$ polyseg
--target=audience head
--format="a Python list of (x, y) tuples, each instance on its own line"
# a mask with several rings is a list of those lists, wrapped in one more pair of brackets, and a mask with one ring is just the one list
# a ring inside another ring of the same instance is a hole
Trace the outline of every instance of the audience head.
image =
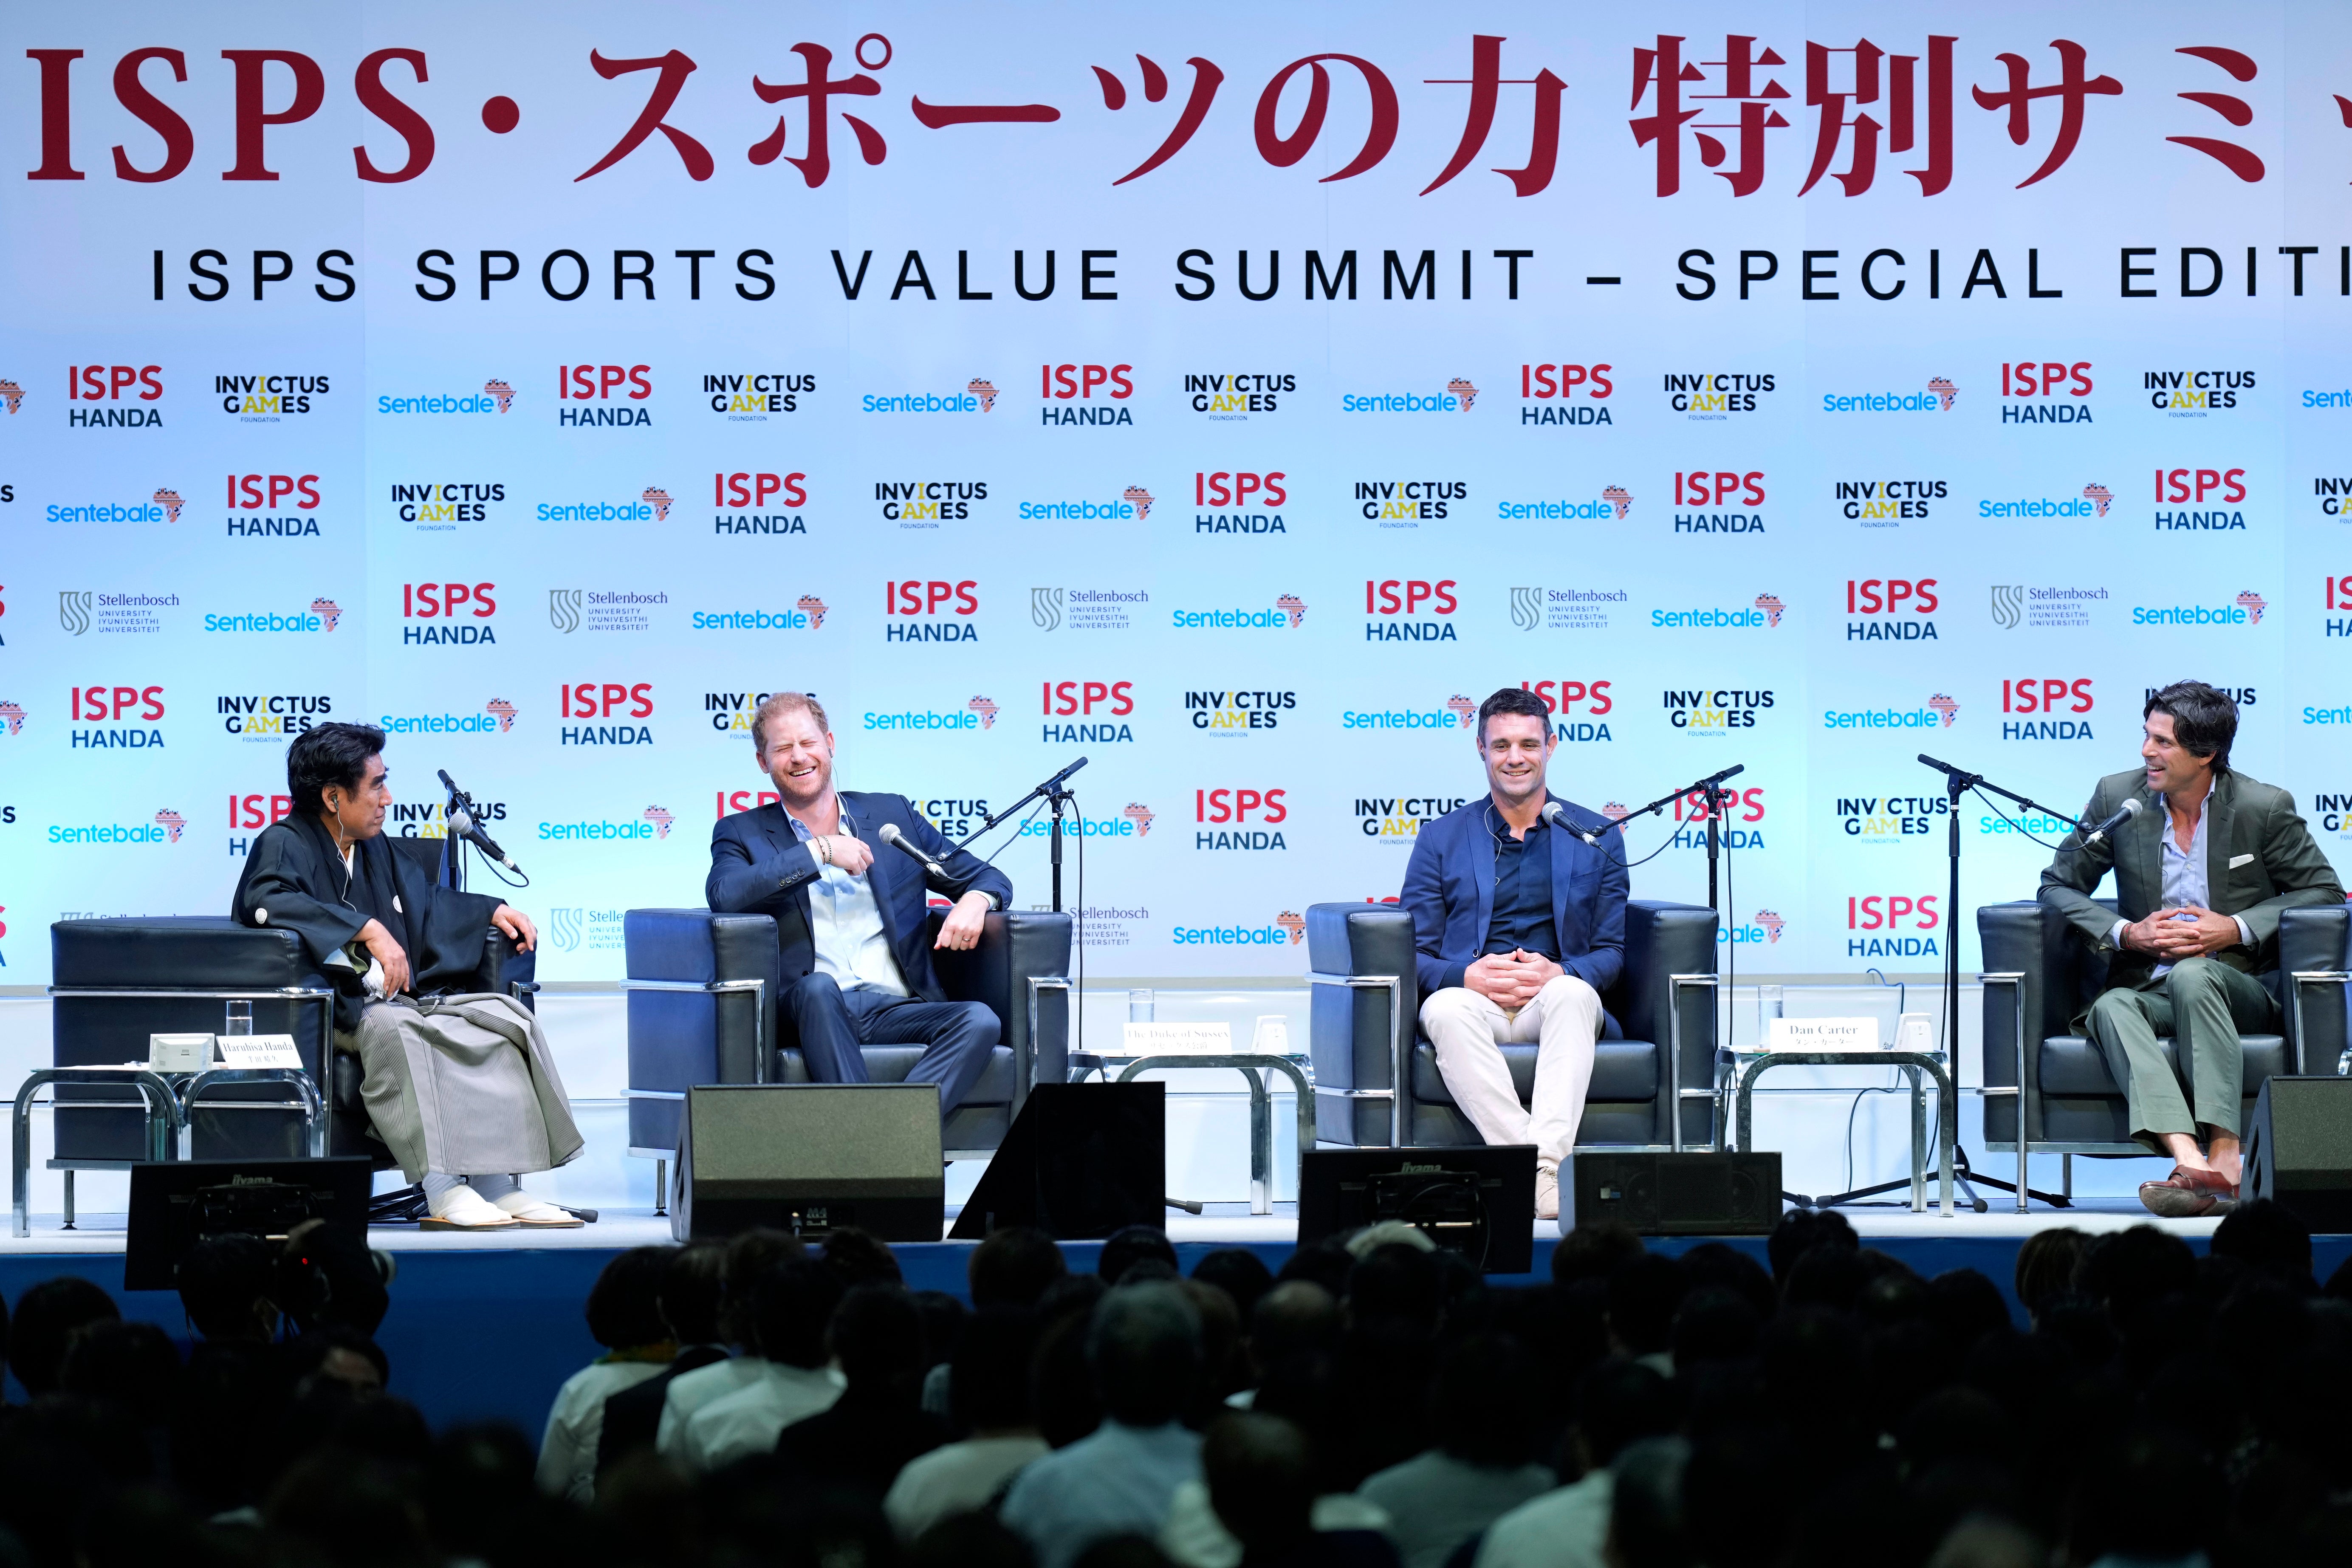
[(1250, 1317), (1248, 1352), (1252, 1366), (1261, 1380), (1278, 1366), (1294, 1358), (1328, 1352), (1337, 1342), (1342, 1322), (1339, 1304), (1322, 1286), (1305, 1279), (1292, 1279), (1276, 1284), (1261, 1298)]
[(993, 1306), (1034, 1307), (1051, 1285), (1068, 1272), (1059, 1244), (1041, 1230), (1028, 1226), (1007, 1226), (993, 1231), (974, 1248), (968, 1264), (967, 1278), (971, 1302), (975, 1310)]
[(2069, 1226), (2036, 1231), (2026, 1238), (2018, 1252), (2013, 1277), (2014, 1290), (2029, 1319), (2038, 1322), (2047, 1307), (2074, 1293), (2076, 1274), (2091, 1237), (2085, 1233)]
[(1431, 1394), (1431, 1434), (1441, 1449), (1453, 1458), (1481, 1467), (1516, 1468), (1533, 1458), (1537, 1421), (1536, 1383), (1528, 1359), (1515, 1341), (1501, 1336), (1480, 1334), (1459, 1341), (1440, 1359)]
[(1150, 1259), (1165, 1265), (1172, 1278), (1178, 1271), (1176, 1252), (1163, 1227), (1140, 1224), (1121, 1227), (1102, 1244), (1096, 1272), (1108, 1284), (1117, 1286), (1134, 1265)]
[(1250, 1248), (1236, 1247), (1215, 1249), (1200, 1259), (1190, 1277), (1194, 1280), (1222, 1289), (1232, 1301), (1242, 1322), (1248, 1323), (1258, 1301), (1273, 1286), (1275, 1279), (1264, 1261)]
[(1276, 1281), (1306, 1280), (1318, 1285), (1336, 1300), (1345, 1298), (1355, 1259), (1336, 1238), (1328, 1237), (1313, 1244), (1297, 1247), (1276, 1273)]
[(1693, 1560), (1684, 1506), (1685, 1480), (1692, 1456), (1689, 1443), (1680, 1436), (1661, 1436), (1632, 1444), (1622, 1453), (1613, 1468), (1612, 1504), (1608, 1536), (1608, 1561), (1616, 1568), (1687, 1568)]
[(323, 1382), (339, 1385), (356, 1399), (370, 1399), (383, 1394), (390, 1382), (388, 1355), (373, 1339), (349, 1329), (331, 1328), (314, 1331), (297, 1342), (292, 1366), (298, 1394)]
[(1307, 1438), (1298, 1427), (1282, 1417), (1254, 1412), (1234, 1412), (1221, 1416), (1207, 1429), (1202, 1447), (1202, 1468), (1213, 1508), (1223, 1526), (1242, 1545), (1244, 1561), (1270, 1559), (1305, 1542), (1312, 1531), (1314, 1466)]
[(1233, 1372), (1239, 1358), (1241, 1319), (1231, 1297), (1216, 1287), (1195, 1279), (1173, 1281), (1192, 1304), (1201, 1323), (1202, 1380), (1198, 1394), (1216, 1401), (1243, 1384), (1233, 1380)]
[(838, 1276), (844, 1289), (868, 1284), (904, 1285), (903, 1275), (893, 1253), (887, 1244), (864, 1230), (845, 1226), (828, 1232), (822, 1249), (823, 1261)]
[(590, 1291), (583, 1309), (590, 1335), (599, 1343), (615, 1351), (654, 1345), (670, 1337), (656, 1303), (658, 1295), (677, 1249), (666, 1247), (640, 1247), (622, 1252), (604, 1267)]
[(12, 1363), (21, 1384), (34, 1398), (55, 1391), (67, 1352), (75, 1334), (91, 1323), (119, 1319), (119, 1310), (105, 1290), (91, 1281), (76, 1276), (63, 1276), (29, 1287), (16, 1301), (12, 1326)]
[(2087, 1248), (2077, 1280), (2078, 1292), (2105, 1309), (2116, 1331), (2127, 1334), (2141, 1314), (2171, 1296), (2189, 1296), (2196, 1288), (2197, 1257), (2183, 1239), (2151, 1225), (2144, 1224), (2098, 1237)]
[(1836, 1211), (1792, 1208), (1782, 1215), (1766, 1246), (1775, 1282), (1785, 1288), (1799, 1259), (1817, 1247), (1829, 1247), (1852, 1251), (1859, 1247), (1859, 1240), (1846, 1218)]
[(844, 1290), (840, 1275), (823, 1262), (808, 1258), (791, 1258), (772, 1266), (752, 1289), (750, 1306), (751, 1327), (760, 1354), (770, 1361), (806, 1369), (821, 1367), (825, 1362), (825, 1330)]
[(1199, 1315), (1184, 1291), (1177, 1285), (1156, 1282), (1110, 1290), (1096, 1308), (1087, 1342), (1087, 1357), (1105, 1415), (1125, 1426), (1147, 1427), (1165, 1425), (1186, 1410), (1201, 1371), (1202, 1343)]
[(1628, 1354), (1635, 1357), (1668, 1351), (1672, 1342), (1674, 1319), (1689, 1282), (1673, 1258), (1647, 1253), (1618, 1268), (1607, 1280), (1608, 1324), (1613, 1339)]
[(1586, 1468), (1612, 1467), (1631, 1445), (1672, 1434), (1681, 1410), (1674, 1384), (1654, 1368), (1636, 1362), (1614, 1359), (1601, 1362), (1584, 1375), (1576, 1388), (1574, 1423), (1579, 1456)]
[(719, 1320), (721, 1335), (728, 1342), (750, 1346), (757, 1340), (751, 1316), (751, 1299), (759, 1283), (773, 1267), (789, 1259), (804, 1258), (806, 1250), (798, 1237), (774, 1228), (756, 1227), (739, 1233), (726, 1243), (722, 1276), (723, 1285)]
[(1031, 1426), (1031, 1368), (1036, 1342), (1036, 1321), (1034, 1313), (1015, 1306), (997, 1305), (978, 1309), (968, 1323), (951, 1365), (950, 1389), (951, 1414), (958, 1427), (975, 1434), (1009, 1432)]
[(1427, 1247), (1393, 1243), (1378, 1247), (1359, 1259), (1349, 1278), (1344, 1306), (1351, 1328), (1422, 1336), (1436, 1332), (1444, 1313), (1444, 1277)]
[(178, 1353), (166, 1331), (153, 1323), (107, 1320), (88, 1324), (70, 1342), (59, 1373), (59, 1389), (106, 1405), (144, 1427), (161, 1424), (172, 1405), (181, 1365)]
[(1604, 1281), (1622, 1266), (1645, 1254), (1641, 1237), (1622, 1223), (1610, 1220), (1591, 1220), (1579, 1223), (1553, 1251), (1550, 1268), (1554, 1283), (1567, 1288), (1589, 1279)]
[(187, 1321), (194, 1332), (205, 1340), (268, 1342), (276, 1335), (278, 1312), (271, 1299), (277, 1281), (278, 1250), (257, 1237), (238, 1234), (207, 1237), (196, 1242), (178, 1268), (176, 1282)]
[(725, 1247), (713, 1242), (702, 1241), (664, 1250), (665, 1266), (656, 1291), (656, 1305), (668, 1337), (681, 1346), (718, 1342), (721, 1339), (719, 1315), (724, 1286)]
[(2209, 1242), (2210, 1255), (2234, 1258), (2285, 1285), (2303, 1289), (2312, 1289), (2312, 1247), (2310, 1228), (2294, 1213), (2274, 1200), (2263, 1197), (2241, 1204), (2223, 1217)]
[(927, 1363), (921, 1314), (912, 1296), (900, 1286), (870, 1284), (858, 1286), (841, 1297), (826, 1329), (824, 1342), (852, 1391), (903, 1394), (910, 1404), (919, 1391), (919, 1383)]

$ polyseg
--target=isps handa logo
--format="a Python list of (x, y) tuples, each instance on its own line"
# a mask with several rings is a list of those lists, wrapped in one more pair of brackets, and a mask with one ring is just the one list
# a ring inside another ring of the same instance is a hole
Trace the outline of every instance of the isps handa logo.
[[(1041, 364), (1041, 425), (1051, 426), (1133, 426), (1133, 415), (1123, 403), (1133, 395), (1132, 364)], [(1096, 392), (1102, 392), (1104, 402), (1095, 402)]]
[[(1521, 689), (1530, 690), (1544, 702), (1556, 742), (1610, 742), (1614, 740), (1604, 716), (1614, 710), (1611, 679), (1521, 680)], [(1475, 705), (1464, 726), (1468, 727), (1475, 723)]]
[(148, 821), (132, 823), (51, 824), (47, 830), (47, 841), (53, 845), (113, 845), (154, 846), (181, 843), (186, 826), (185, 818), (177, 811), (168, 807), (155, 812)]
[(2087, 425), (2095, 422), (2089, 397), (2094, 388), (2091, 362), (2004, 362), (2000, 366), (2000, 421), (2003, 426)]
[(588, 681), (563, 684), (560, 689), (561, 718), (576, 721), (620, 721), (616, 722), (567, 724), (559, 731), (559, 743), (568, 746), (650, 745), (654, 741), (649, 726), (630, 721), (650, 718), (656, 710), (652, 682)]
[(1898, 894), (1850, 895), (1846, 901), (1847, 956), (1853, 958), (1926, 957), (1941, 955), (1937, 934), (1942, 921), (1937, 907), (1940, 896), (1935, 893)]
[(1353, 801), (1353, 816), (1361, 836), (1376, 844), (1410, 848), (1424, 826), (1467, 804), (1467, 797), (1445, 795), (1422, 796), (1401, 795), (1392, 797), (1356, 797)]
[(94, 404), (102, 406), (68, 408), (68, 428), (162, 428), (163, 422), (158, 405), (164, 395), (160, 364), (76, 364), (68, 367), (68, 403)]
[(544, 842), (591, 842), (649, 844), (668, 838), (675, 817), (667, 809), (659, 805), (648, 805), (640, 812), (621, 819), (589, 817), (565, 821), (540, 821), (536, 826), (536, 839)]
[(1520, 426), (1541, 427), (1601, 426), (1614, 424), (1607, 401), (1615, 390), (1610, 376), (1614, 367), (1608, 363), (1580, 363), (1521, 364)]
[[(1759, 508), (1766, 500), (1765, 471), (1677, 471), (1675, 475), (1675, 507), (1719, 508), (1730, 505)], [(1761, 511), (1718, 510), (1675, 511), (1673, 515), (1674, 531), (1678, 534), (1761, 535), (1767, 529)]]
[(808, 531), (803, 516), (791, 510), (807, 505), (806, 473), (796, 471), (782, 473), (714, 473), (713, 534), (739, 536), (804, 534)]
[(558, 403), (593, 406), (564, 406), (557, 410), (560, 427), (650, 428), (652, 422), (646, 404), (653, 395), (648, 364), (629, 365), (584, 363), (559, 365)]
[(1288, 849), (1280, 826), (1288, 818), (1285, 788), (1216, 787), (1195, 790), (1196, 851), (1265, 852)]
[(258, 538), (314, 538), (321, 536), (316, 514), (322, 501), (320, 476), (247, 473), (227, 475), (226, 532), (228, 537)]
[(1079, 743), (1125, 743), (1133, 742), (1131, 727), (1126, 721), (1136, 711), (1132, 680), (1074, 679), (1041, 681), (1041, 742), (1051, 744)]
[(885, 637), (887, 642), (906, 644), (974, 643), (980, 640), (978, 585), (976, 580), (908, 580), (886, 582)]
[[(1253, 496), (1262, 497), (1264, 505), (1278, 508), (1286, 504), (1286, 471), (1195, 471), (1195, 534), (1270, 535), (1288, 532), (1281, 511), (1248, 511)], [(1147, 495), (1142, 500), (1147, 510), (1150, 498)], [(1231, 506), (1232, 510), (1213, 510)]]
[[(2154, 514), (2154, 528), (2160, 531), (2246, 531), (2243, 511), (2233, 509), (2249, 498), (2244, 468), (2159, 468), (2155, 470), (2155, 498), (2159, 509)], [(2185, 503), (2200, 509), (2217, 502), (2210, 510), (2164, 510), (2168, 503)]]
[(1367, 580), (1365, 586), (1365, 640), (1369, 642), (1411, 642), (1459, 641), (1453, 617), (1459, 606), (1454, 578), (1436, 580)]

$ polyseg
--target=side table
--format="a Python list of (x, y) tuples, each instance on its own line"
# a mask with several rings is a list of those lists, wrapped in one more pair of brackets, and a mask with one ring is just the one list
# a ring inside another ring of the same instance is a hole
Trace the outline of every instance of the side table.
[(1740, 1051), (1729, 1053), (1736, 1074), (1732, 1086), (1738, 1151), (1747, 1152), (1752, 1146), (1752, 1089), (1756, 1079), (1771, 1068), (1790, 1065), (1899, 1068), (1905, 1070), (1910, 1083), (1912, 1109), (1911, 1212), (1924, 1212), (1927, 1154), (1923, 1073), (1933, 1078), (1937, 1089), (1937, 1145), (1942, 1215), (1953, 1217), (1953, 1177), (1958, 1117), (1957, 1097), (1941, 1053), (1872, 1049), (1851, 1051)]
[(1301, 1154), (1314, 1148), (1316, 1136), (1314, 1095), (1310, 1079), (1299, 1061), (1286, 1057), (1253, 1053), (1224, 1055), (1171, 1055), (1140, 1057), (1125, 1064), (1116, 1081), (1127, 1082), (1144, 1070), (1210, 1068), (1239, 1069), (1248, 1083), (1251, 1099), (1251, 1214), (1262, 1215), (1271, 1214), (1273, 1145), (1270, 1092), (1265, 1073), (1276, 1070), (1288, 1078), (1295, 1089), (1298, 1149)]

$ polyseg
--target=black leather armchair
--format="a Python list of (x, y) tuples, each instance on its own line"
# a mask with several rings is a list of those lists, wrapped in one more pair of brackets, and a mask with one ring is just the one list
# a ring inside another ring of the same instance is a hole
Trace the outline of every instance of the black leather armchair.
[[(66, 1067), (146, 1059), (151, 1032), (220, 1032), (226, 1000), (248, 1000), (255, 1033), (289, 1033), (324, 1102), (330, 1154), (370, 1156), (380, 1168), (392, 1163), (383, 1145), (372, 1138), (360, 1090), (363, 1072), (356, 1058), (332, 1050), (332, 990), (290, 931), (244, 927), (227, 917), (137, 917), (63, 921), (51, 927), (53, 1065)], [(278, 1088), (231, 1084), (214, 1089), (192, 1108), (193, 1150), (197, 1158), (301, 1158), (306, 1151), (300, 1109)], [(141, 1096), (131, 1088), (57, 1085), (53, 1166), (67, 1171), (118, 1168), (147, 1157)], [(535, 991), (535, 954), (518, 951), (503, 933), (486, 926), (483, 963), (470, 989), (513, 994), (529, 1007)], [(440, 839), (394, 837), (393, 847), (440, 874)]]
[[(709, 1084), (810, 1081), (796, 1041), (780, 1016), (779, 940), (772, 917), (689, 909), (637, 909), (625, 915), (628, 1030), (630, 1154), (663, 1162), (675, 1158), (680, 1106), (688, 1088)], [(1015, 910), (989, 914), (980, 944), (966, 952), (932, 952), (933, 963), (949, 999), (985, 1003), (998, 1016), (1002, 1041), (971, 1094), (946, 1120), (942, 1136), (950, 1154), (994, 1151), (1035, 1081), (1061, 1082), (1066, 1076), (1072, 921), (1066, 913)], [(875, 1046), (863, 1051), (873, 1082), (901, 1082), (921, 1054), (920, 1047)], [(929, 919), (933, 936), (945, 911), (934, 909)]]
[[(2130, 1138), (2126, 1099), (2095, 1044), (2074, 1032), (2074, 1022), (2105, 986), (2108, 965), (2057, 911), (2033, 900), (1980, 906), (1978, 915), (1982, 959), (1986, 1148), (2019, 1155), (2020, 1209), (2028, 1152), (2145, 1157), (2149, 1152)], [(2352, 920), (2344, 905), (2289, 909), (2282, 916), (2278, 939), (2279, 968), (2263, 978), (2282, 1005), (2283, 1032), (2243, 1036), (2242, 1110), (2249, 1115), (2263, 1081), (2273, 1075), (2336, 1071), (2347, 1039), (2344, 986), (2352, 963)], [(2018, 1136), (2021, 1105), (2025, 1137)]]
[[(1322, 902), (1308, 909), (1310, 1050), (1314, 1066), (1318, 1142), (1370, 1147), (1474, 1144), (1483, 1140), (1452, 1100), (1417, 1021), (1420, 1004), (1412, 917), (1395, 905)], [(1678, 1148), (1708, 1144), (1714, 1139), (1717, 911), (1707, 908), (1634, 899), (1627, 903), (1625, 970), (1602, 1002), (1624, 1036), (1608, 1035), (1600, 1042), (1590, 1095), (1579, 1133), (1579, 1148)], [(1532, 1096), (1537, 1046), (1503, 1046), (1523, 1104)]]

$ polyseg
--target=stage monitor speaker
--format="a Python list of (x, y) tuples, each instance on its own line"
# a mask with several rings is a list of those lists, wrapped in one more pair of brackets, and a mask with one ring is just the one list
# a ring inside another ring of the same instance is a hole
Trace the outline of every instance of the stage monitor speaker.
[(1165, 1086), (1159, 1081), (1038, 1085), (1032, 1090), (949, 1234), (958, 1239), (977, 1239), (1004, 1226), (1030, 1225), (1060, 1240), (1103, 1239), (1130, 1223), (1164, 1226), (1166, 1215)]
[(126, 1290), (175, 1289), (179, 1266), (197, 1242), (223, 1234), (247, 1234), (277, 1243), (308, 1219), (323, 1219), (352, 1256), (365, 1257), (372, 1163), (362, 1155), (313, 1159), (269, 1159), (142, 1162), (131, 1163), (124, 1272)]
[(1644, 1236), (1769, 1235), (1781, 1215), (1781, 1155), (1778, 1152), (1603, 1152), (1571, 1155), (1573, 1207), (1563, 1206), (1563, 1228), (1586, 1222), (1613, 1221)]
[(2243, 1197), (2273, 1199), (2303, 1220), (2314, 1233), (2341, 1233), (2352, 1229), (2352, 1078), (2327, 1076), (2277, 1076), (2263, 1082), (2244, 1139)]
[(1395, 1221), (1414, 1226), (1439, 1247), (1459, 1253), (1486, 1274), (1522, 1274), (1530, 1270), (1538, 1150), (1533, 1145), (1314, 1150), (1304, 1155), (1300, 1181), (1298, 1242), (1302, 1247), (1374, 1224)]
[(683, 1109), (672, 1200), (672, 1231), (677, 1239), (723, 1237), (757, 1226), (804, 1235), (854, 1226), (887, 1241), (938, 1241), (945, 1209), (938, 1086), (917, 1084), (793, 1084), (703, 1086), (688, 1089)]

